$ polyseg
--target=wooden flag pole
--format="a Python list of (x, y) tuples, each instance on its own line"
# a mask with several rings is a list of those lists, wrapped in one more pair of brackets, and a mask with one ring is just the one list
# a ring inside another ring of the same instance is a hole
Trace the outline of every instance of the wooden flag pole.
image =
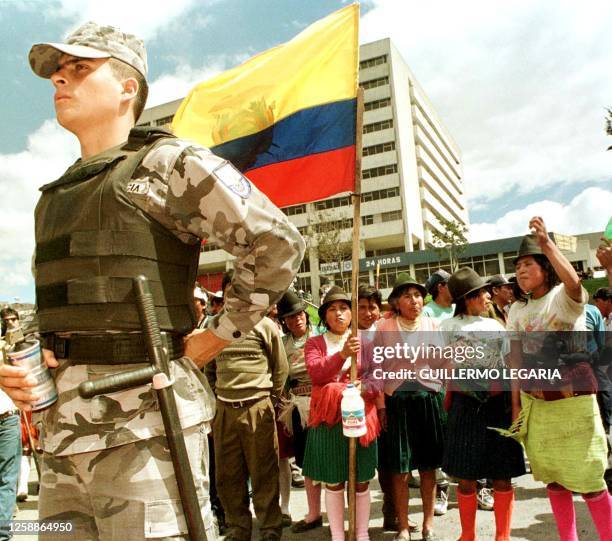
[[(351, 302), (352, 309), (351, 336), (358, 336), (358, 291), (359, 269), (360, 237), (360, 231), (361, 219), (360, 214), (361, 192), (362, 141), (363, 125), (363, 89), (359, 86), (357, 96), (355, 157), (355, 187), (352, 195), (353, 211), (352, 275)], [(349, 471), (348, 488), (349, 522), (348, 541), (356, 541), (356, 469), (357, 438), (349, 438), (349, 458), (348, 465)], [(357, 360), (354, 355), (351, 359), (350, 378), (354, 383), (357, 378)]]

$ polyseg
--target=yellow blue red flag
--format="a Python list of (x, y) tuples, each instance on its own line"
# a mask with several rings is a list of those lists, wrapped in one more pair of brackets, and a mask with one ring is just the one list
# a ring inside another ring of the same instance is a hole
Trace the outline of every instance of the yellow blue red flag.
[(174, 118), (172, 129), (177, 136), (196, 141), (234, 164), (280, 207), (317, 200), (354, 188), (356, 99), (358, 86), (358, 33), (359, 5), (354, 3), (314, 23), (290, 41), (258, 55), (238, 66), (197, 85), (183, 101)]

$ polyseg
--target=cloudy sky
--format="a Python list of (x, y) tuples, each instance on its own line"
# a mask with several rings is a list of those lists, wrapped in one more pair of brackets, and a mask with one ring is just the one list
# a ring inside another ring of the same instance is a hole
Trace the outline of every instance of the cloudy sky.
[[(608, 0), (486, 0), (420, 2), (416, 0), (372, 0), (361, 3), (360, 42), (391, 37), (462, 150), (469, 199), (472, 241), (523, 234), (529, 217), (537, 213), (545, 217), (551, 230), (567, 233), (602, 231), (612, 210), (612, 152), (604, 151), (612, 142), (604, 133), (605, 106), (612, 106), (612, 3)], [(0, 0), (0, 33), (3, 37), (1, 113), (4, 127), (0, 132), (0, 299), (34, 300), (30, 263), (33, 246), (33, 211), (41, 185), (58, 177), (78, 155), (77, 142), (55, 124), (50, 82), (33, 76), (27, 62), (27, 52), (33, 43), (59, 40), (87, 19), (115, 25), (144, 37), (148, 45), (151, 91), (149, 106), (183, 97), (193, 84), (295, 36), (304, 27), (344, 5), (341, 0), (120, 0)]]

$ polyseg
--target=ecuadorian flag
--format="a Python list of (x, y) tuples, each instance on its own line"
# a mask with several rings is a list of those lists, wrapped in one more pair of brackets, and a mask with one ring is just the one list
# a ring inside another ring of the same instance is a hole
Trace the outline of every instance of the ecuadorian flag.
[(358, 85), (358, 31), (359, 5), (353, 4), (334, 13), (308, 27), (291, 41), (253, 57), (241, 65), (197, 85), (183, 101), (174, 118), (172, 129), (177, 136), (196, 141), (231, 162), (279, 207), (313, 201), (354, 189), (356, 100)]

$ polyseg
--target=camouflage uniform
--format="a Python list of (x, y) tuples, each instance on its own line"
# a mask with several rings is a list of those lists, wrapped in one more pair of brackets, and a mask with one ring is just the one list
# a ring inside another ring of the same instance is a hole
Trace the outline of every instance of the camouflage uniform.
[[(79, 539), (183, 539), (186, 533), (168, 450), (165, 445), (163, 425), (154, 391), (144, 386), (87, 400), (78, 396), (77, 387), (82, 381), (132, 368), (128, 365), (74, 364), (69, 358), (60, 360), (60, 366), (54, 371), (59, 400), (38, 417), (42, 420), (41, 443), (45, 451), (41, 480), (40, 519), (73, 520)], [(234, 279), (227, 295), (224, 311), (217, 320), (213, 333), (232, 342), (248, 333), (289, 286), (300, 265), (305, 243), (295, 228), (275, 206), (229, 163), (215, 156), (208, 150), (186, 141), (167, 139), (152, 148), (130, 179), (127, 189), (131, 202), (187, 245), (198, 246), (203, 238), (209, 240), (236, 257)], [(205, 434), (214, 415), (214, 402), (209, 386), (189, 358), (181, 358), (171, 363), (178, 409), (200, 498), (209, 541), (215, 537), (208, 497), (208, 449)], [(58, 55), (43, 44), (33, 46), (29, 62), (39, 75), (48, 77), (57, 67)], [(89, 23), (74, 34), (81, 34), (76, 46), (94, 34), (87, 46), (102, 46), (94, 40), (97, 24), (87, 30)], [(133, 59), (121, 58), (129, 53), (120, 49), (105, 56), (113, 56), (134, 65)], [(102, 27), (100, 37), (114, 39), (116, 30)], [(57, 336), (73, 336), (75, 328), (56, 330)], [(78, 54), (71, 46), (52, 44), (68, 54)], [(98, 155), (74, 165), (81, 166), (98, 159)], [(37, 231), (44, 231), (48, 224), (38, 223)], [(140, 71), (147, 72), (145, 59)]]

